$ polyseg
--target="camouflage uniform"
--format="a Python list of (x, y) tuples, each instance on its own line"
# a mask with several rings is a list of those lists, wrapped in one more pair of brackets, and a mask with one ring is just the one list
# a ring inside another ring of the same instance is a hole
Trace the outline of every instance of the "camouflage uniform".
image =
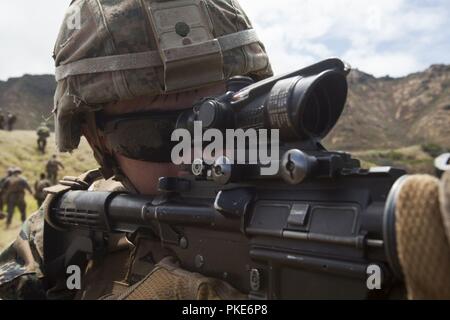
[(37, 134), (38, 138), (37, 142), (38, 150), (42, 152), (43, 153), (45, 153), (45, 151), (47, 143), (47, 139), (50, 135), (50, 131), (48, 127), (44, 124), (40, 124), (42, 125), (37, 129)]
[(4, 186), (7, 179), (7, 178), (11, 176), (13, 172), (13, 168), (9, 168), (7, 172), (7, 174), (4, 178), (0, 179), (0, 213), (3, 213), (4, 206), (6, 202), (6, 189)]
[(37, 200), (38, 206), (39, 208), (42, 205), (46, 197), (46, 192), (43, 190), (45, 189), (51, 186), (52, 186), (52, 184), (49, 180), (44, 177), (45, 178), (42, 178), (38, 181), (36, 181), (34, 186), (35, 192), (35, 199)]
[(0, 111), (0, 130), (4, 130), (5, 128), (5, 118), (1, 110)]
[(46, 167), (47, 177), (51, 182), (52, 184), (56, 184), (58, 179), (58, 176), (59, 168), (65, 169), (62, 163), (54, 157), (47, 162)]
[(14, 212), (16, 207), (20, 210), (22, 222), (25, 222), (26, 218), (26, 210), (25, 193), (25, 189), (32, 193), (32, 191), (26, 179), (17, 173), (6, 179), (4, 186), (6, 194), (7, 210), (7, 220), (6, 224), (8, 228), (11, 223)]
[(19, 235), (15, 242), (8, 248), (0, 254), (0, 299), (44, 299), (46, 295), (41, 280), (43, 276), (41, 269), (41, 264), (43, 260), (43, 212), (42, 210), (29, 218), (22, 227)]
[[(134, 98), (159, 96), (170, 93), (187, 91), (222, 82), (235, 75), (249, 76), (256, 80), (261, 80), (272, 75), (271, 66), (263, 45), (257, 38), (247, 17), (236, 0), (141, 1), (75, 0), (70, 6), (77, 7), (80, 14), (81, 28), (73, 28), (70, 23), (63, 23), (55, 47), (56, 76), (58, 83), (54, 104), (57, 146), (62, 153), (77, 149), (82, 134), (87, 137), (106, 180), (98, 180), (89, 190), (117, 190), (125, 187), (111, 184), (113, 176), (126, 184), (126, 179), (108, 152), (94, 133), (95, 121), (92, 116), (110, 103)], [(76, 295), (66, 290), (64, 277), (50, 282), (51, 274), (43, 274), (42, 270), (52, 269), (42, 265), (44, 253), (53, 249), (45, 244), (45, 239), (52, 236), (43, 228), (45, 211), (54, 196), (50, 195), (45, 202), (42, 209), (26, 224), (16, 243), (0, 256), (0, 267), (8, 269), (0, 273), (0, 298), (27, 298), (33, 291), (36, 297), (94, 299), (111, 296), (121, 299), (199, 299), (242, 298), (243, 296), (223, 282), (180, 270), (160, 243), (141, 234), (121, 235), (109, 238), (107, 252), (100, 256), (91, 257), (84, 268), (83, 287)], [(70, 9), (65, 20), (73, 20), (74, 11)], [(35, 288), (23, 295), (21, 288)], [(160, 13), (166, 18), (157, 19)], [(55, 186), (62, 190), (66, 186)], [(161, 32), (161, 38), (154, 33)], [(161, 26), (168, 21), (170, 25)]]
[(6, 121), (7, 123), (7, 130), (9, 131), (13, 131), (15, 123), (16, 123), (17, 119), (18, 118), (14, 115), (10, 113), (8, 113)]
[(0, 212), (3, 212), (4, 204), (4, 182), (6, 181), (7, 177), (3, 177), (5, 178), (0, 179)]

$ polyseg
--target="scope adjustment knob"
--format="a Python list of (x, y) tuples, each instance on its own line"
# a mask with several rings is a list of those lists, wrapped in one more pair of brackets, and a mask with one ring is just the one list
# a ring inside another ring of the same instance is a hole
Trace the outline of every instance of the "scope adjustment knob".
[(309, 176), (310, 176), (315, 169), (317, 165), (317, 159), (314, 157), (306, 155), (305, 153), (297, 149), (293, 149), (285, 153), (282, 159), (281, 164), (280, 172), (283, 179), (288, 183), (294, 185), (300, 184), (302, 182)]
[(211, 171), (211, 175), (214, 181), (220, 185), (224, 185), (228, 184), (231, 180), (233, 175), (233, 166), (231, 161), (229, 158), (222, 156), (215, 160), (214, 165), (213, 164)]

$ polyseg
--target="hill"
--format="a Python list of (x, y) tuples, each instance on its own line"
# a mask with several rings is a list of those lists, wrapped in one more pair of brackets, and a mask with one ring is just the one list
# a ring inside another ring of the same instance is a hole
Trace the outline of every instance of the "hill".
[[(324, 144), (333, 149), (359, 150), (408, 147), (417, 144), (434, 144), (445, 148), (450, 148), (450, 69), (449, 65), (434, 65), (424, 71), (399, 78), (383, 77), (379, 78), (355, 69), (349, 74), (349, 97), (344, 114), (335, 129), (326, 140)], [(12, 78), (5, 82), (0, 81), (0, 107), (5, 111), (10, 111), (18, 115), (18, 129), (34, 130), (43, 118), (48, 118), (51, 114), (55, 81), (52, 75), (33, 76), (26, 75), (20, 78)]]
[(364, 150), (378, 148), (397, 148), (409, 146), (415, 144), (433, 144), (450, 149), (450, 66), (442, 65), (434, 65), (425, 71), (394, 79), (389, 77), (378, 78), (354, 69), (349, 76), (349, 84), (350, 88), (347, 106), (341, 119), (337, 126), (326, 141), (327, 145), (333, 148), (352, 150)]
[(3, 112), (10, 112), (17, 115), (18, 120), (16, 126), (17, 129), (30, 129), (34, 130), (43, 120), (50, 117), (53, 107), (53, 97), (56, 86), (56, 83), (53, 75), (24, 75), (23, 77), (17, 78), (11, 78), (6, 81), (0, 81), (0, 109), (3, 109)]

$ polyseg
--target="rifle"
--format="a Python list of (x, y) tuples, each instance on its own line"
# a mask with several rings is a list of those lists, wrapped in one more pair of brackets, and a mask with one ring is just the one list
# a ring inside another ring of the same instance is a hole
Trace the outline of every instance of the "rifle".
[[(320, 142), (336, 124), (343, 110), (347, 94), (347, 66), (337, 59), (330, 59), (305, 69), (252, 84), (245, 78), (234, 79), (229, 87), (235, 93), (205, 100), (191, 111), (180, 116), (178, 127), (192, 128), (192, 122), (202, 120), (210, 128), (279, 128), (282, 140), (279, 173), (275, 176), (260, 176), (261, 165), (234, 165), (222, 160), (211, 164), (194, 162), (189, 176), (181, 178), (162, 177), (158, 185), (162, 195), (156, 197), (115, 192), (68, 191), (59, 196), (49, 205), (46, 228), (46, 242), (50, 242), (54, 250), (44, 259), (48, 262), (59, 260), (66, 265), (80, 256), (91, 255), (102, 251), (105, 237), (112, 234), (150, 233), (179, 260), (182, 268), (226, 281), (252, 299), (340, 299), (399, 298), (405, 295), (395, 241), (395, 212), (396, 186), (405, 174), (403, 170), (388, 168), (361, 169), (361, 163), (346, 152), (327, 151)], [(372, 266), (381, 270), (381, 286), (375, 290), (367, 284)]]

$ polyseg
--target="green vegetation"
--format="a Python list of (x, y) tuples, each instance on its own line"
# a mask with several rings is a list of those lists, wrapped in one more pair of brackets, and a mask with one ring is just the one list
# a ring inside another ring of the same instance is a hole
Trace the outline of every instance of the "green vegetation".
[(357, 152), (353, 153), (355, 157), (361, 159), (365, 168), (370, 167), (375, 165), (380, 166), (391, 166), (405, 169), (410, 173), (425, 173), (434, 174), (434, 158), (443, 153), (436, 149), (426, 149), (422, 146), (413, 146), (411, 147), (403, 148), (392, 150), (374, 150)]
[(431, 157), (435, 158), (441, 155), (442, 154), (450, 151), (450, 149), (448, 149), (438, 145), (430, 143), (431, 144), (425, 144), (421, 146), (423, 151), (430, 155)]
[[(52, 154), (57, 154), (53, 134), (48, 140), (47, 149), (47, 153), (43, 155), (37, 151), (37, 134), (33, 131), (18, 131), (10, 132), (0, 131), (0, 177), (4, 176), (8, 167), (15, 166), (22, 168), (23, 174), (28, 180), (32, 188), (41, 173), (45, 173), (45, 167), (46, 163)], [(60, 171), (59, 176), (62, 177), (67, 175), (72, 176), (77, 176), (86, 171), (97, 167), (87, 142), (83, 140), (79, 149), (71, 154), (62, 154), (58, 156), (66, 168)], [(19, 212), (15, 212), (11, 229), (6, 231), (4, 221), (0, 221), (0, 250), (3, 248), (17, 236), (21, 224)], [(28, 193), (26, 197), (27, 203), (27, 212), (28, 216), (37, 210), (37, 205), (35, 199)]]

